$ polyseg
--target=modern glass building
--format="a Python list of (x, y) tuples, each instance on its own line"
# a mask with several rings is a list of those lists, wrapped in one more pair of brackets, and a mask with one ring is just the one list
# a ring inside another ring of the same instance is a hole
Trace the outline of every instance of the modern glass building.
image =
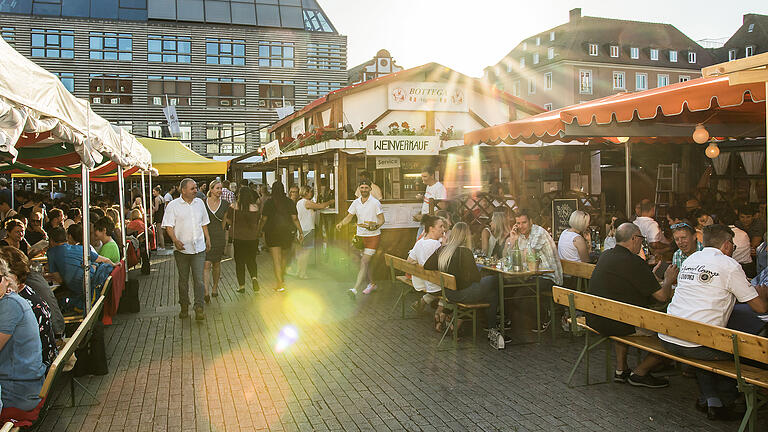
[(195, 151), (209, 156), (239, 154), (254, 150), (266, 139), (266, 130), (250, 133), (278, 119), (275, 109), (287, 103), (299, 108), (330, 90), (346, 84), (346, 37), (339, 34), (316, 0), (0, 0), (0, 28), (2, 37), (21, 53), (60, 77), (65, 86), (76, 96), (90, 100), (95, 112), (137, 134), (158, 137), (163, 136), (165, 123), (162, 107), (175, 104), (181, 126), (182, 140), (188, 140)]

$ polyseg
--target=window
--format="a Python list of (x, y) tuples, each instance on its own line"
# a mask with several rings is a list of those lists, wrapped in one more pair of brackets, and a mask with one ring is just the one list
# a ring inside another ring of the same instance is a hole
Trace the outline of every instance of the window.
[(307, 94), (311, 96), (319, 96), (324, 95), (332, 91), (337, 90), (343, 87), (343, 84), (339, 82), (325, 82), (307, 81)]
[(538, 64), (539, 62), (539, 55), (538, 53), (534, 53), (532, 57), (533, 63), (534, 64)]
[(190, 124), (188, 123), (180, 123), (179, 127), (180, 131), (180, 133), (179, 138), (184, 141), (188, 141), (191, 140), (192, 136), (192, 129)]
[(635, 74), (636, 80), (635, 90), (638, 91), (647, 90), (648, 88), (648, 78), (647, 73), (637, 73)]
[(669, 53), (669, 61), (672, 62), (677, 62), (678, 58), (678, 52), (673, 50), (670, 50)]
[(613, 74), (613, 89), (616, 90), (624, 90), (626, 86), (625, 85), (625, 72), (620, 72), (614, 71)]
[(745, 57), (749, 57), (754, 55), (754, 51), (755, 47), (751, 45), (745, 48)]
[(523, 42), (522, 47), (523, 50), (526, 51), (527, 51), (527, 42)]
[(592, 70), (579, 70), (579, 94), (592, 94)]
[(245, 84), (243, 79), (235, 78), (206, 78), (206, 106), (231, 107), (246, 106), (245, 91)]
[(535, 78), (529, 78), (528, 83), (528, 94), (535, 94), (536, 90), (536, 83)]
[(654, 48), (650, 49), (650, 59), (653, 61), (658, 61), (659, 55), (659, 50), (657, 49), (652, 49)]
[(57, 75), (64, 86), (70, 93), (74, 93), (74, 74), (72, 73), (55, 73), (56, 77)]
[(639, 48), (635, 47), (631, 47), (630, 50), (630, 55), (632, 59), (639, 59)]
[(552, 76), (552, 72), (549, 72), (544, 74), (545, 82), (545, 90), (551, 90), (552, 88), (553, 81)]
[(272, 42), (264, 41), (259, 43), (258, 59), (258, 65), (261, 67), (269, 67), (290, 68), (294, 67), (294, 43)]
[(748, 28), (748, 32), (753, 32), (754, 27), (754, 23), (750, 23), (752, 24), (749, 24)]
[(245, 123), (210, 123), (206, 125), (206, 139), (215, 141), (206, 143), (206, 152), (210, 154), (240, 154), (245, 153), (245, 142), (246, 138), (245, 131)]
[(736, 49), (732, 49), (730, 50), (729, 51), (729, 56), (728, 60), (731, 61), (736, 59), (737, 57), (737, 51)]
[(550, 31), (549, 35), (549, 39), (550, 41), (554, 41), (555, 39), (555, 33), (554, 31)]
[(111, 60), (132, 61), (132, 34), (126, 34), (106, 33), (98, 32), (90, 32), (89, 38), (90, 58), (94, 60)]
[(15, 47), (15, 28), (13, 27), (1, 27), (0, 30), (0, 34), (5, 41), (10, 45), (14, 47)]
[(536, 45), (539, 46), (540, 46), (541, 39), (540, 37), (536, 37)]
[(178, 63), (191, 63), (191, 38), (186, 36), (161, 35), (148, 35), (148, 62)]
[(125, 130), (129, 133), (133, 133), (133, 122), (131, 121), (118, 121), (113, 123), (117, 124), (116, 125)]
[(547, 55), (548, 59), (553, 59), (555, 55), (555, 51), (554, 47), (549, 47), (548, 49), (548, 53)]
[(182, 106), (187, 106), (191, 105), (191, 77), (163, 76), (148, 76), (148, 92), (148, 103), (151, 105), (163, 106), (167, 105)]
[(307, 66), (309, 69), (332, 70), (346, 70), (346, 56), (342, 45), (335, 44), (313, 43), (307, 44)]
[(281, 80), (259, 80), (259, 107), (270, 108), (278, 108), (283, 106), (283, 101), (290, 105), (295, 105), (295, 87), (293, 81)]
[(132, 81), (130, 75), (98, 74), (90, 74), (89, 85), (89, 94), (90, 102), (94, 104), (124, 105), (128, 105), (132, 104)]
[[(161, 138), (163, 137), (162, 128), (163, 128), (159, 122), (151, 122), (149, 123), (148, 124), (148, 135), (152, 138)], [(166, 129), (167, 131), (167, 127), (166, 125)]]
[(596, 44), (589, 44), (589, 55), (592, 56), (598, 56), (598, 45)]
[(618, 58), (619, 56), (619, 46), (610, 46), (610, 56), (614, 58)]
[(520, 95), (520, 81), (518, 80), (514, 82), (512, 88), (512, 94), (519, 97)]
[(520, 65), (520, 67), (521, 69), (525, 67), (525, 57), (521, 57), (519, 61)]
[(543, 105), (543, 106), (546, 111), (551, 111), (553, 106), (553, 104), (551, 103), (547, 103)]
[(694, 52), (688, 52), (688, 63), (693, 64), (697, 63), (696, 62), (696, 53)]
[(74, 58), (74, 35), (73, 31), (69, 30), (41, 29), (32, 29), (31, 32), (32, 57), (37, 57), (60, 58), (70, 59)]
[(511, 64), (507, 64), (506, 67), (506, 69), (507, 73), (511, 73), (512, 72), (512, 68)]
[(236, 65), (240, 66), (245, 65), (245, 41), (241, 39), (220, 39), (208, 38), (206, 41), (206, 64)]
[(310, 9), (305, 6), (303, 10), (304, 26), (305, 30), (323, 32), (333, 32), (334, 30), (327, 20), (323, 13), (319, 10), (315, 9)]
[(658, 75), (657, 76), (657, 87), (663, 87), (669, 85), (669, 75), (665, 74), (660, 74)]
[(680, 75), (679, 78), (679, 82), (686, 82), (691, 80), (690, 76), (682, 75)]

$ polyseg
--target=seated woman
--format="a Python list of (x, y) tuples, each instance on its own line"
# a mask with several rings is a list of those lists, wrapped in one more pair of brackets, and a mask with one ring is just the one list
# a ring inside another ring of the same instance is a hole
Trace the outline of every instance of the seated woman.
[(446, 245), (439, 248), (427, 260), (424, 265), (425, 270), (438, 270), (455, 276), (457, 291), (446, 290), (445, 295), (451, 302), (474, 303), (486, 303), (490, 305), (485, 312), (487, 328), (495, 328), (497, 324), (496, 316), (499, 298), (497, 276), (493, 275), (481, 277), (472, 252), (471, 235), (468, 225), (463, 222), (459, 222), (454, 225)]
[(137, 236), (143, 234), (145, 225), (144, 225), (142, 209), (134, 208), (130, 213), (130, 222), (127, 224), (126, 229), (128, 234)]
[[(444, 230), (444, 223), (442, 218), (427, 214), (423, 216), (421, 222), (424, 227), (425, 233), (424, 237), (418, 240), (408, 255), (407, 262), (414, 263), (423, 266), (427, 260), (441, 245), (441, 240)], [(411, 305), (412, 309), (417, 312), (423, 311), (424, 307), (432, 303), (437, 298), (431, 293), (439, 293), (441, 290), (439, 286), (414, 276), (412, 282), (415, 290), (425, 292), (422, 298)], [(439, 310), (435, 315), (439, 317)]]
[(30, 272), (29, 261), (27, 257), (19, 250), (10, 246), (5, 246), (0, 249), (0, 258), (9, 264), (11, 289), (28, 302), (34, 313), (38, 327), (42, 348), (42, 360), (48, 367), (52, 364), (58, 352), (52, 327), (51, 314), (48, 303), (25, 282)]
[(484, 228), (481, 234), (482, 250), (486, 257), (495, 257), (500, 258), (502, 254), (505, 239), (509, 233), (509, 230), (506, 222), (506, 218), (503, 212), (494, 212), (491, 218), (489, 225)]
[(42, 350), (39, 331), (33, 310), (27, 301), (16, 293), (8, 290), (11, 283), (10, 271), (6, 262), (0, 258), (0, 387), (2, 391), (0, 398), (4, 408), (12, 407), (27, 411), (34, 409), (40, 401), (39, 394), (45, 379), (46, 367), (42, 360)]
[(580, 210), (576, 210), (570, 215), (569, 222), (570, 228), (561, 233), (558, 243), (558, 254), (560, 259), (564, 260), (589, 263), (590, 244), (588, 240), (589, 234), (587, 230), (590, 220), (590, 215)]
[(13, 218), (5, 221), (4, 227), (7, 233), (7, 237), (3, 240), (0, 240), (0, 246), (12, 246), (22, 251), (25, 255), (29, 255), (30, 246), (25, 237), (26, 226), (20, 219)]

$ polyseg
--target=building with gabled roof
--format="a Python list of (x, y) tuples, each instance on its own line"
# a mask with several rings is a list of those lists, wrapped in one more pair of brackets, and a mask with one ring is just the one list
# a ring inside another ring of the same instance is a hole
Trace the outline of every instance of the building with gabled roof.
[(404, 68), (397, 64), (387, 49), (380, 49), (372, 59), (353, 67), (348, 70), (348, 84), (354, 84), (374, 79), (387, 74), (403, 70)]
[(752, 56), (758, 54), (768, 52), (768, 15), (763, 15), (751, 13), (749, 14), (744, 14), (742, 26), (728, 39), (722, 47), (713, 50), (713, 54), (717, 62), (724, 62)]

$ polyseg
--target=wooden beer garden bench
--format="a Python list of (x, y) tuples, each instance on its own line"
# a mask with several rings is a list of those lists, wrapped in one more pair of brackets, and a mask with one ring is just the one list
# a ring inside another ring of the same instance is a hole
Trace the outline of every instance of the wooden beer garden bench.
[(577, 291), (587, 291), (592, 274), (595, 268), (595, 264), (585, 263), (566, 260), (561, 260), (563, 275), (570, 276), (577, 280)]
[[(749, 430), (754, 432), (757, 422), (757, 413), (760, 408), (768, 403), (768, 396), (764, 393), (758, 392), (758, 388), (768, 389), (768, 370), (743, 364), (741, 359), (748, 359), (762, 363), (768, 359), (768, 338), (673, 316), (665, 313), (636, 306), (560, 287), (553, 286), (553, 296), (556, 303), (569, 306), (572, 318), (578, 310), (639, 327), (733, 354), (733, 360), (717, 361), (704, 361), (675, 355), (666, 350), (657, 336), (642, 336), (638, 335), (605, 337), (599, 336), (598, 341), (590, 345), (589, 334), (597, 332), (585, 324), (573, 319), (570, 323), (573, 331), (577, 326), (585, 329), (585, 344), (568, 378), (569, 386), (575, 372), (582, 360), (586, 357), (586, 379), (589, 386), (589, 351), (609, 339), (695, 367), (737, 380), (739, 391), (744, 392), (747, 409), (740, 426), (739, 431)], [(606, 380), (610, 379), (611, 371), (611, 347), (606, 343)]]
[[(453, 329), (453, 337), (454, 345), (458, 343), (458, 319), (472, 319), (472, 329), (473, 343), (476, 343), (477, 331), (477, 310), (491, 306), (485, 303), (477, 304), (456, 303), (448, 300), (445, 295), (446, 290), (457, 290), (455, 276), (435, 270), (426, 270), (417, 264), (410, 263), (403, 259), (389, 254), (385, 254), (385, 263), (390, 269), (391, 280), (393, 285), (399, 280), (404, 284), (404, 290), (408, 286), (413, 287), (412, 283), (408, 284), (394, 274), (397, 270), (430, 282), (440, 286), (445, 309), (451, 311), (451, 321), (446, 327), (438, 346), (442, 343), (449, 330)], [(401, 292), (401, 300), (404, 308), (405, 297), (403, 292)]]

